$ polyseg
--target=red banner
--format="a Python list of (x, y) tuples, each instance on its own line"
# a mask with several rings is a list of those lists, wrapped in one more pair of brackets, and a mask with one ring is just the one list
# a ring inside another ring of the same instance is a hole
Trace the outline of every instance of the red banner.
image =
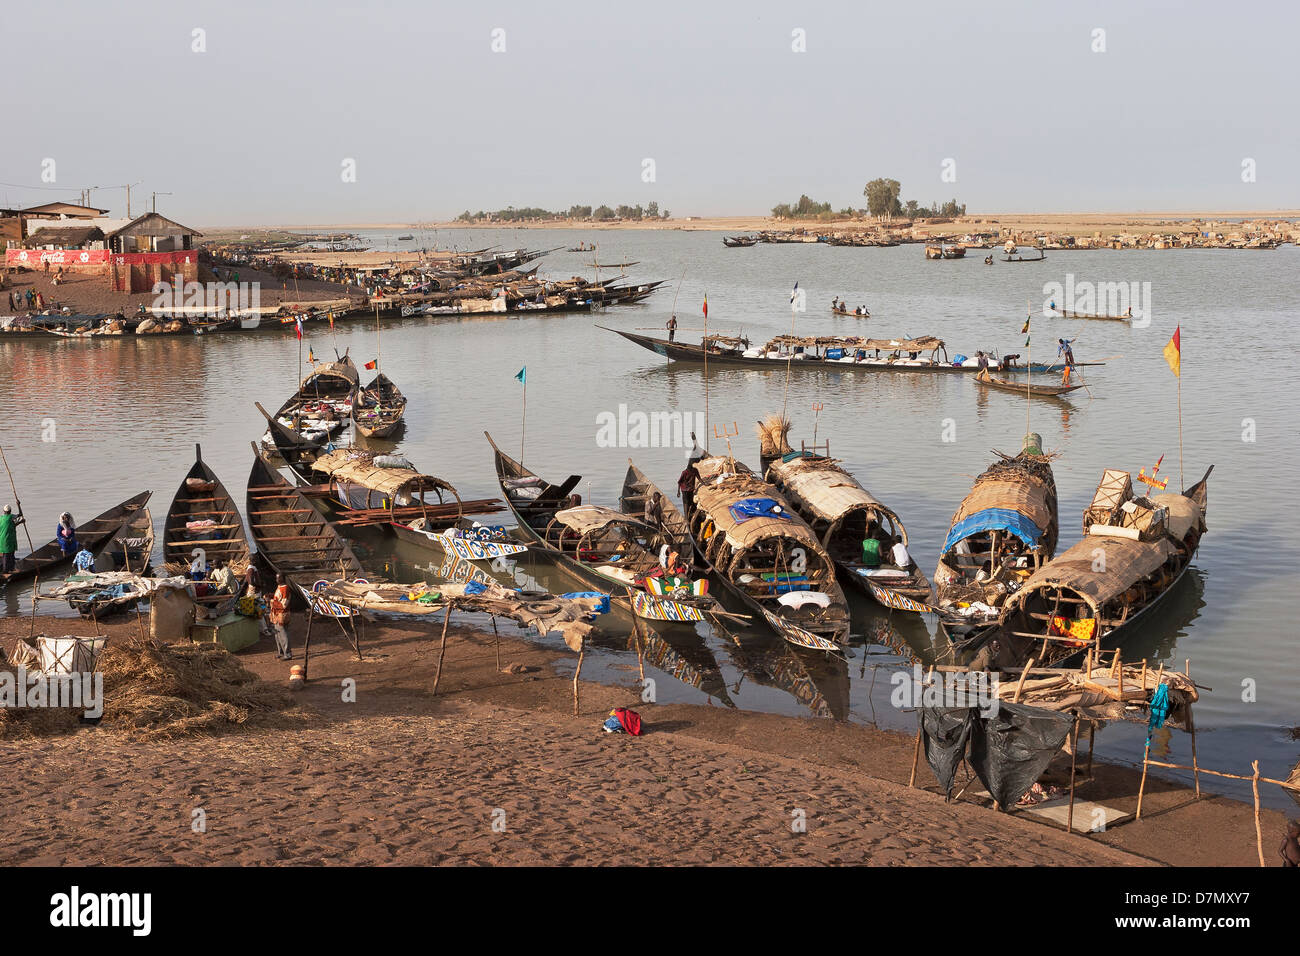
[(197, 263), (197, 253), (194, 249), (151, 253), (114, 254), (107, 250), (64, 250), (8, 249), (6, 253), (6, 265), (11, 267), (24, 266), (31, 268), (40, 268), (47, 260), (52, 266), (65, 265), (72, 266), (111, 263), (120, 266), (138, 264), (184, 264)]
[(6, 254), (6, 265), (10, 267), (25, 266), (29, 268), (38, 268), (48, 261), (52, 266), (65, 265), (86, 265), (107, 263), (111, 254), (108, 250), (76, 250), (7, 249)]

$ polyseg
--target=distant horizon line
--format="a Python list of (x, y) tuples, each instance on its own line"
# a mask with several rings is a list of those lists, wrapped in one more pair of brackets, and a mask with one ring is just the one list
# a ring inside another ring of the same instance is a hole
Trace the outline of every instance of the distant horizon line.
[[(953, 222), (975, 222), (1000, 219), (1071, 219), (1124, 222), (1157, 220), (1190, 221), (1225, 218), (1238, 219), (1300, 219), (1300, 209), (1216, 210), (1186, 210), (1075, 212), (992, 212), (953, 217)], [(538, 226), (536, 221), (525, 222), (505, 221), (492, 224), (451, 220), (425, 220), (421, 221), (376, 222), (258, 223), (240, 223), (225, 225), (204, 224), (201, 228), (220, 230), (250, 229), (259, 230), (313, 230), (336, 229), (371, 230), (435, 228), (525, 228)], [(824, 221), (814, 219), (778, 219), (768, 214), (744, 215), (696, 215), (657, 219), (602, 221), (579, 219), (559, 219), (552, 221), (556, 226), (568, 224), (597, 228), (626, 228), (634, 224), (661, 229), (674, 224), (769, 222), (796, 225), (814, 225)], [(864, 222), (868, 219), (826, 220), (827, 226), (839, 222)]]

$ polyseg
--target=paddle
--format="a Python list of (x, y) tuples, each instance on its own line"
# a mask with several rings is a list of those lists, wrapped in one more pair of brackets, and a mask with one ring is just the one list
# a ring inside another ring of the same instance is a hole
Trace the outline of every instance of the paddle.
[[(22, 506), (18, 496), (12, 475), (4, 455), (2, 447), (0, 447), (0, 459), (3, 463), (11, 485), (11, 489), (17, 508), (18, 515), (22, 517)], [(35, 549), (30, 536), (30, 532), (25, 521), (23, 523), (24, 531), (29, 543), (29, 550), (34, 553)]]

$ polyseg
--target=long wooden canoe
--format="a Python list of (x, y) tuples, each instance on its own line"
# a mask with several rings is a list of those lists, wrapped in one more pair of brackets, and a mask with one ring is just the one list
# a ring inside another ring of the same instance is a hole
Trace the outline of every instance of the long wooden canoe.
[(209, 566), (218, 558), (230, 565), (246, 565), (250, 556), (249, 543), (237, 505), (217, 476), (202, 459), (200, 445), (195, 445), (195, 462), (182, 482), (170, 506), (163, 528), (163, 553), (165, 562), (171, 564), (190, 564), (195, 549), (203, 549)]
[[(82, 549), (94, 551), (116, 534), (123, 524), (143, 508), (151, 495), (151, 491), (144, 491), (109, 509), (92, 520), (76, 526), (77, 540)], [(63, 553), (56, 540), (52, 540), (15, 563), (15, 570), (8, 574), (0, 574), (0, 585), (7, 585), (68, 563), (76, 555)]]
[(981, 369), (975, 377), (975, 381), (986, 387), (1037, 397), (1061, 397), (1084, 386), (1081, 385), (1047, 385), (1031, 383), (1020, 383), (992, 376), (986, 369)]
[(352, 409), (352, 418), (355, 429), (365, 437), (385, 438), (391, 436), (402, 423), (408, 401), (398, 387), (384, 374), (378, 373), (373, 381), (357, 394)]
[(303, 494), (264, 461), (253, 444), (254, 459), (248, 482), (246, 506), (252, 536), (260, 555), (275, 572), (282, 574), (306, 597), (319, 580), (353, 579), (363, 574), (362, 566), (348, 543)]
[(147, 574), (155, 541), (152, 515), (146, 504), (142, 506), (126, 519), (118, 530), (96, 554), (95, 567), (96, 572), (127, 571), (142, 575)]
[[(711, 349), (707, 353), (708, 364), (735, 365), (779, 369), (818, 368), (839, 371), (854, 370), (910, 373), (973, 373), (975, 366), (935, 362), (890, 361), (870, 359), (856, 361), (809, 358), (790, 361), (786, 358), (767, 358), (759, 356), (746, 356), (741, 351), (729, 349)], [(602, 330), (614, 332), (642, 347), (673, 361), (704, 363), (707, 352), (701, 344), (680, 343), (620, 330), (597, 326)]]
[[(1055, 666), (1090, 649), (1113, 650), (1171, 593), (1191, 565), (1207, 527), (1205, 522), (1211, 466), (1200, 481), (1180, 494), (1159, 494), (1143, 500), (1165, 515), (1158, 532), (1103, 523), (1091, 524), (1082, 541), (1042, 566), (1008, 598), (999, 618), (999, 651), (985, 655), (991, 665), (1023, 664), (1032, 655), (1040, 666)], [(1106, 471), (1094, 503), (1099, 500), (1111, 475), (1126, 473)], [(1085, 512), (1085, 523), (1089, 520), (1091, 509)]]

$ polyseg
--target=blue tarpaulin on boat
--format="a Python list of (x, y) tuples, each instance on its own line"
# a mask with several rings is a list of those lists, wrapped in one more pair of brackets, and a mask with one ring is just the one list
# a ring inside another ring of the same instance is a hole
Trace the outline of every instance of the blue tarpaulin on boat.
[(1030, 547), (1035, 547), (1042, 532), (1028, 516), (1010, 509), (993, 508), (983, 510), (967, 517), (950, 529), (941, 553), (945, 554), (958, 542), (974, 534), (992, 530), (1005, 531), (1014, 534)]
[(764, 497), (757, 497), (740, 500), (729, 506), (729, 511), (737, 523), (742, 523), (752, 518), (761, 517), (788, 520), (792, 520), (790, 516), (778, 502), (773, 499)]

